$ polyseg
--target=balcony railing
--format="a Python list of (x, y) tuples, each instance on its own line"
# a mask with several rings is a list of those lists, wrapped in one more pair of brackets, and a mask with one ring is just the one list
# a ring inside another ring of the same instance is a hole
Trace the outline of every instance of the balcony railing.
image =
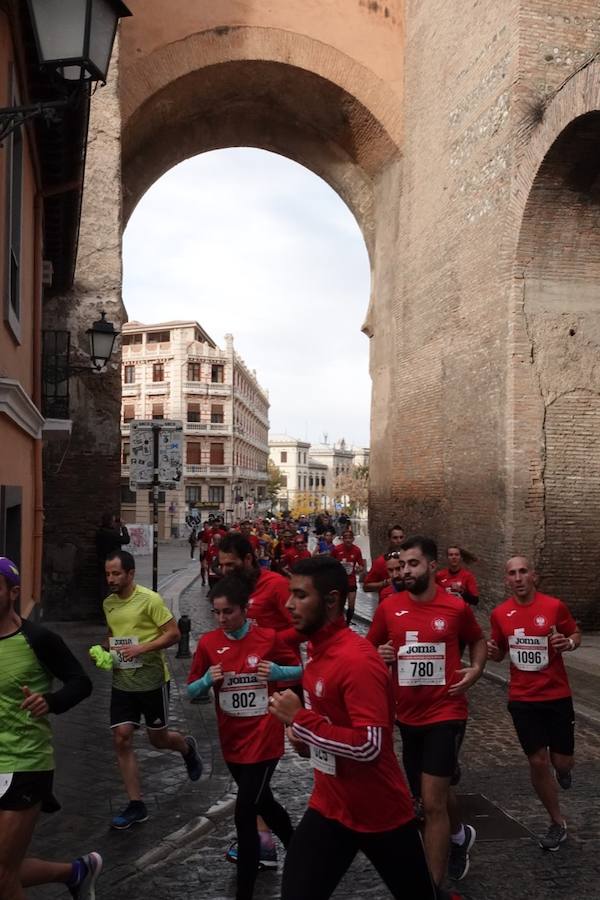
[(255, 481), (268, 481), (268, 473), (264, 471), (236, 467), (235, 472), (235, 477), (246, 480)]
[(232, 466), (228, 465), (192, 464), (185, 464), (185, 474), (189, 476), (193, 476), (226, 477), (231, 477), (232, 473)]
[(225, 423), (188, 422), (184, 422), (184, 431), (188, 433), (204, 433), (229, 435), (231, 434), (231, 426)]
[(122, 385), (122, 395), (125, 397), (139, 396), (141, 389), (141, 383), (128, 383)]
[(198, 394), (208, 396), (229, 396), (231, 393), (231, 385), (222, 383), (217, 383), (198, 381), (186, 381), (184, 384), (184, 391), (187, 393)]
[(170, 381), (163, 381), (161, 382), (153, 382), (146, 385), (146, 395), (150, 395), (163, 394), (169, 393), (170, 389)]

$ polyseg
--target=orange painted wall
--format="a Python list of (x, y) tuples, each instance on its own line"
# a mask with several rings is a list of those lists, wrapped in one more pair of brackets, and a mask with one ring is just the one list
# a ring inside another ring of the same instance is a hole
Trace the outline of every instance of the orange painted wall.
[[(7, 253), (6, 228), (6, 149), (0, 146), (0, 287), (0, 377), (17, 380), (28, 395), (33, 399), (34, 383), (33, 336), (34, 318), (36, 255), (34, 202), (36, 193), (36, 178), (27, 135), (24, 131), (24, 152), (21, 257), (21, 340), (17, 342), (4, 319), (4, 305)], [(0, 484), (22, 487), (22, 518), (21, 565), (23, 581), (21, 594), (23, 611), (28, 612), (33, 601), (34, 533), (35, 440), (20, 428), (8, 417), (0, 414)], [(9, 106), (9, 67), (15, 57), (6, 14), (0, 12), (0, 106)]]

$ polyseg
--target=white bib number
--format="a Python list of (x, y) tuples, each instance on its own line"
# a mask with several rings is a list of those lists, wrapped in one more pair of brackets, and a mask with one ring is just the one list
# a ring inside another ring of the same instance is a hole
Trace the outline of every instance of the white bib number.
[(325, 774), (335, 776), (336, 774), (336, 760), (335, 755), (320, 748), (310, 745), (310, 758), (312, 767)]
[(121, 652), (125, 647), (137, 646), (139, 642), (137, 637), (122, 637), (118, 638), (112, 637), (109, 640), (109, 646), (113, 659), (113, 664), (115, 668), (124, 669), (135, 669), (143, 667), (143, 662), (139, 657), (129, 660), (124, 659)]
[(222, 711), (228, 715), (236, 717), (246, 717), (266, 715), (268, 711), (268, 687), (266, 682), (260, 680), (257, 674), (249, 674), (225, 673), (219, 693), (219, 704)]
[(520, 670), (525, 671), (538, 671), (542, 670), (548, 666), (549, 662), (548, 636), (511, 635), (508, 639), (510, 659), (514, 666)]
[(400, 647), (398, 651), (398, 682), (400, 686), (427, 686), (445, 685), (446, 681), (445, 673), (446, 651), (445, 643), (410, 642)]
[(13, 779), (13, 773), (0, 773), (0, 799), (8, 792)]
[(354, 562), (344, 561), (342, 564), (344, 569), (345, 569), (347, 575), (352, 575), (354, 571)]

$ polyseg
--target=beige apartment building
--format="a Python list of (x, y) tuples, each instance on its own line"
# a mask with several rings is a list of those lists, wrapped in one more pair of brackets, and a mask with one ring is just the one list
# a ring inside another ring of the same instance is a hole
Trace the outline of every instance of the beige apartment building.
[(369, 465), (369, 449), (348, 446), (343, 438), (332, 445), (326, 442), (312, 445), (308, 442), (283, 434), (269, 437), (269, 451), (271, 461), (280, 471), (284, 479), (284, 483), (279, 493), (278, 506), (280, 510), (293, 509), (298, 503), (299, 499), (305, 500), (304, 505), (311, 507), (314, 511), (335, 509), (335, 486), (337, 477), (350, 471), (357, 466)]
[(190, 515), (202, 519), (217, 513), (230, 522), (266, 509), (269, 394), (259, 385), (255, 371), (250, 370), (235, 351), (233, 335), (225, 335), (225, 349), (220, 348), (196, 321), (175, 321), (150, 325), (134, 322), (123, 325), (122, 396), (121, 432), (122, 447), (121, 486), (122, 516), (125, 522), (149, 523), (151, 519), (151, 491), (147, 486), (133, 491), (129, 481), (130, 425), (135, 419), (178, 420), (184, 424), (183, 480), (177, 489), (160, 491), (159, 532), (162, 538), (184, 534), (185, 521)]

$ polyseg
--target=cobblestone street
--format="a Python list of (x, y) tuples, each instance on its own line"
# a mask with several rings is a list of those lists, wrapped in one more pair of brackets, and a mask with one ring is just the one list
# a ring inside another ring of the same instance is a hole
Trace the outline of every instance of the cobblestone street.
[[(169, 652), (173, 678), (172, 703), (174, 726), (196, 734), (205, 764), (203, 779), (194, 786), (186, 780), (180, 758), (152, 750), (141, 735), (138, 745), (151, 817), (144, 825), (121, 834), (108, 830), (110, 815), (124, 800), (106, 721), (110, 680), (104, 673), (94, 673), (96, 689), (92, 703), (75, 710), (56, 722), (58, 760), (56, 792), (64, 806), (61, 814), (41, 819), (33, 852), (61, 859), (94, 848), (104, 853), (106, 870), (97, 887), (98, 900), (124, 896), (131, 900), (181, 898), (185, 900), (220, 900), (234, 896), (233, 870), (223, 854), (234, 836), (230, 779), (219, 754), (212, 704), (189, 705), (181, 687), (190, 663)], [(505, 688), (484, 678), (471, 693), (471, 718), (462, 753), (461, 794), (482, 794), (529, 830), (529, 836), (507, 840), (478, 840), (472, 853), (470, 873), (460, 886), (468, 900), (499, 900), (506, 897), (542, 900), (552, 895), (569, 900), (599, 897), (600, 859), (597, 849), (600, 833), (600, 808), (596, 799), (600, 754), (600, 729), (579, 722), (576, 769), (573, 789), (561, 796), (569, 826), (569, 841), (555, 854), (541, 852), (534, 837), (547, 829), (545, 816), (530, 787), (525, 762), (518, 747), (505, 706)], [(304, 810), (312, 779), (308, 764), (290, 751), (285, 755), (273, 779), (274, 790), (297, 822)], [(338, 899), (386, 897), (385, 890), (364, 858), (359, 858), (335, 895)], [(193, 637), (213, 627), (205, 590), (197, 580), (179, 599), (179, 612), (191, 616)], [(260, 873), (255, 900), (275, 900), (279, 895), (280, 873)], [(64, 636), (82, 654), (100, 635), (80, 631)], [(33, 900), (66, 896), (64, 889), (54, 886), (30, 891)], [(208, 809), (221, 802), (221, 812)]]

